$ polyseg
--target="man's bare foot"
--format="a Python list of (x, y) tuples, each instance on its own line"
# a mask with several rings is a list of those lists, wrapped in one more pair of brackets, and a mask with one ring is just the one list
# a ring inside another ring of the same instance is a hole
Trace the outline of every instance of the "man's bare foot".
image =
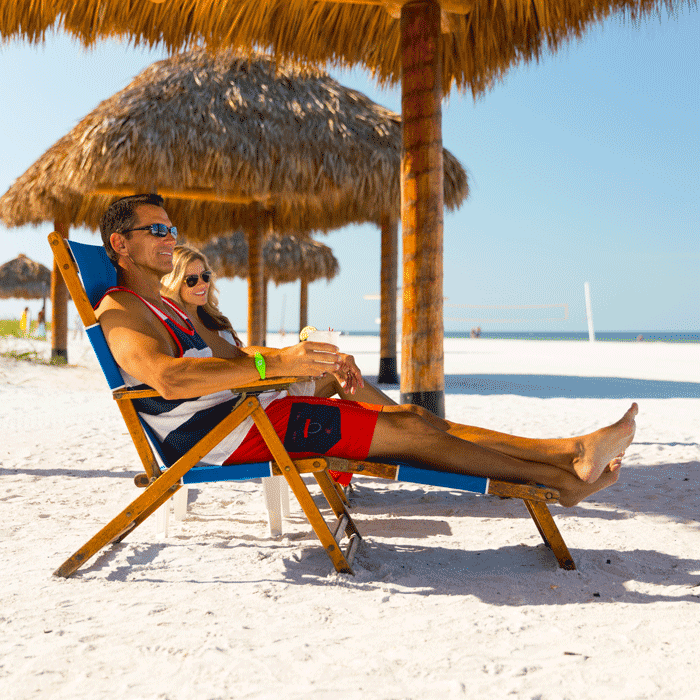
[(569, 507), (575, 506), (581, 501), (594, 493), (604, 489), (616, 483), (619, 477), (619, 470), (613, 471), (609, 471), (606, 469), (597, 480), (592, 483), (585, 482), (572, 475), (566, 475), (563, 480), (562, 484), (558, 485), (558, 489), (560, 493), (559, 502), (562, 506)]
[(618, 422), (577, 439), (577, 455), (573, 460), (572, 465), (575, 475), (583, 481), (592, 484), (596, 482), (604, 472), (613, 473), (619, 469), (621, 463), (616, 463), (633, 440), (636, 428), (635, 417), (638, 412), (638, 405), (634, 402), (630, 408)]

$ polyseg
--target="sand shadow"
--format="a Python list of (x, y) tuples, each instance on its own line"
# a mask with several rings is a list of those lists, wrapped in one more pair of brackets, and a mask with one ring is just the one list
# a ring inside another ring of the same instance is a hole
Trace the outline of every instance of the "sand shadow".
[[(569, 511), (572, 515), (607, 519), (625, 517), (638, 513), (661, 516), (675, 522), (691, 522), (700, 529), (700, 460), (683, 463), (671, 463), (656, 465), (649, 467), (623, 467), (617, 484), (595, 494), (578, 506), (571, 509), (557, 509), (565, 516)], [(586, 503), (592, 503), (611, 507), (614, 510), (586, 509)]]
[(594, 377), (551, 375), (523, 375), (491, 374), (469, 375), (445, 375), (445, 394), (480, 395), (484, 396), (497, 395), (515, 395), (540, 398), (604, 398), (609, 399), (700, 398), (700, 383), (675, 381), (653, 380), (613, 377)]
[[(474, 596), (484, 603), (501, 606), (568, 605), (585, 603), (650, 604), (661, 601), (700, 603), (700, 560), (678, 557), (651, 550), (618, 551), (577, 549), (571, 552), (579, 564), (577, 571), (564, 571), (559, 569), (551, 553), (545, 546), (509, 545), (497, 549), (479, 548), (467, 551), (446, 548), (366, 541), (355, 561), (355, 576), (343, 575), (344, 586), (369, 590), (379, 585), (390, 594), (411, 595)], [(308, 550), (297, 560), (285, 560), (285, 581), (292, 584), (325, 586), (329, 583), (322, 574), (316, 579), (315, 573), (323, 568), (325, 553)], [(670, 593), (635, 590), (629, 583), (668, 588)]]
[[(557, 375), (519, 374), (446, 374), (445, 379), (445, 393), (461, 395), (515, 395), (540, 398), (600, 398), (623, 399), (670, 398), (700, 398), (700, 383), (692, 382), (657, 380), (649, 380), (615, 377), (596, 377)], [(400, 390), (400, 384), (382, 384), (378, 387), (383, 390)], [(377, 376), (366, 376), (364, 379), (377, 386)]]
[(15, 476), (20, 474), (25, 475), (43, 477), (57, 476), (61, 477), (84, 478), (116, 477), (133, 481), (134, 477), (138, 474), (144, 473), (143, 470), (133, 471), (119, 471), (103, 469), (58, 468), (36, 469), (28, 469), (18, 467), (14, 468), (0, 468), (0, 476)]

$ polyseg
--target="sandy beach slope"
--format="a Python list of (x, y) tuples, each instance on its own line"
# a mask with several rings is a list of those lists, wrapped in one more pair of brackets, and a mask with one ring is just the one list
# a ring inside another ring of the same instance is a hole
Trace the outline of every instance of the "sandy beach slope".
[[(555, 518), (580, 568), (572, 573), (558, 569), (521, 503), (425, 487), (356, 478), (352, 500), (354, 515), (366, 541), (356, 560), (356, 576), (336, 575), (296, 506), (281, 538), (269, 538), (259, 483), (204, 485), (190, 490), (188, 517), (171, 523), (168, 539), (158, 538), (150, 521), (66, 580), (53, 578), (50, 572), (136, 495), (137, 456), (84, 339), (71, 339), (69, 367), (54, 367), (0, 358), (0, 697), (13, 699), (93, 700), (327, 699), (394, 700), (436, 698), (576, 700), (623, 699), (684, 700), (698, 697), (700, 658), (700, 346), (680, 344), (446, 340), (445, 351), (447, 417), (538, 438), (588, 432), (613, 421), (636, 399), (640, 407), (636, 440), (627, 453), (619, 483), (573, 509), (554, 508)], [(378, 338), (342, 337), (343, 349), (353, 352), (368, 378), (377, 373)], [(28, 347), (45, 354), (46, 343), (0, 341), (0, 351)]]

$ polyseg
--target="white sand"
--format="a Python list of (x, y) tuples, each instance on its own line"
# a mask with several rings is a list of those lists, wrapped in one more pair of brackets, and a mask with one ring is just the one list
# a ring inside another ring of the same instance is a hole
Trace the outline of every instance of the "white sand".
[[(70, 360), (83, 366), (58, 368), (0, 358), (0, 489), (1, 575), (0, 698), (102, 699), (335, 698), (398, 700), (406, 698), (697, 699), (700, 664), (700, 345), (494, 341), (481, 339), (446, 342), (447, 417), (520, 434), (544, 437), (586, 432), (617, 419), (635, 398), (640, 404), (638, 431), (618, 484), (573, 509), (554, 508), (556, 519), (578, 565), (577, 572), (560, 570), (519, 502), (357, 478), (352, 509), (366, 541), (356, 560), (356, 576), (336, 575), (296, 506), (281, 539), (268, 537), (260, 486), (254, 482), (208, 485), (191, 490), (188, 517), (171, 523), (168, 539), (157, 538), (151, 521), (64, 581), (50, 573), (138, 493), (131, 480), (138, 468), (136, 453), (86, 346), (71, 339)], [(342, 341), (369, 377), (378, 369), (378, 340), (344, 337)], [(36, 351), (46, 352), (46, 344), (31, 341)]]

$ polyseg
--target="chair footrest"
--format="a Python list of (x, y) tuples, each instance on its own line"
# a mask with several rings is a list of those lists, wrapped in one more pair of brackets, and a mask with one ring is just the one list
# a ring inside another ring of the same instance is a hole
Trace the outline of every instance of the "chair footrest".
[(338, 518), (335, 528), (333, 532), (334, 539), (339, 543), (342, 539), (345, 533), (346, 528), (349, 522), (349, 518), (345, 513)]
[(355, 532), (350, 538), (345, 553), (345, 558), (348, 564), (351, 566), (360, 543), (362, 539), (360, 535)]

